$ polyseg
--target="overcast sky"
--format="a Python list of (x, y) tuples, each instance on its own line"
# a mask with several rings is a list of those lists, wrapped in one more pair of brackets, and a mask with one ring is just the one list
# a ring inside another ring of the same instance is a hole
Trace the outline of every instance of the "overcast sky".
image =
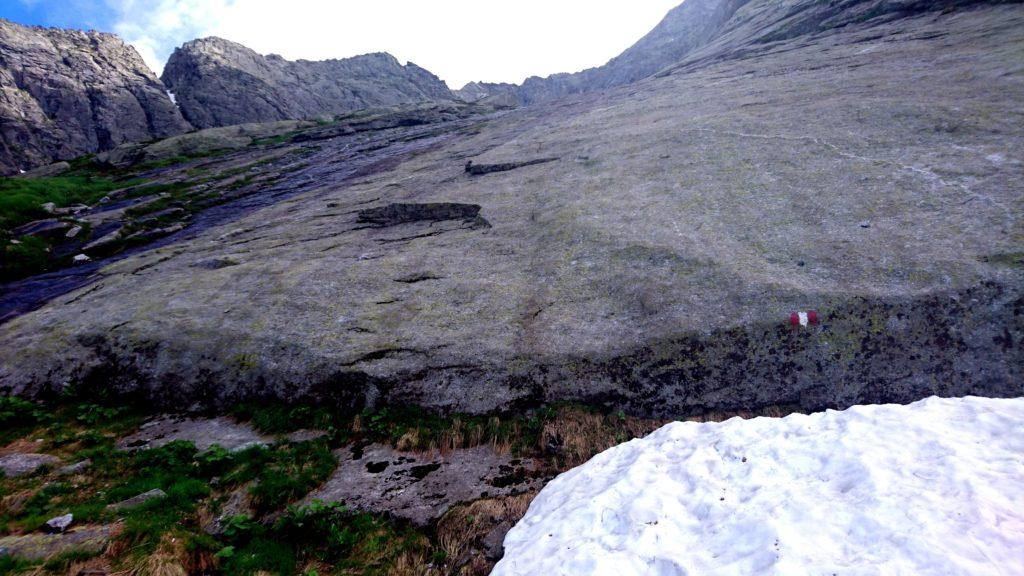
[(558, 72), (572, 72), (602, 64), (634, 43), (656, 25), (667, 12), (683, 0), (173, 0), (0, 0), (0, 16), (22, 23), (94, 29), (115, 32), (133, 44), (158, 74), (174, 47), (196, 37), (217, 35), (246, 45), (261, 53), (277, 53), (289, 59), (321, 59), (346, 57), (370, 52), (385, 51), (431, 70), (455, 89), (472, 80), (518, 83), (530, 75), (544, 76)]

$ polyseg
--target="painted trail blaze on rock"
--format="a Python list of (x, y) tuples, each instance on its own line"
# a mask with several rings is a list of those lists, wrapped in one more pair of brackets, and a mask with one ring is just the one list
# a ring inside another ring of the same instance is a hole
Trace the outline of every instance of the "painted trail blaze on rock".
[(793, 312), (790, 316), (790, 325), (794, 327), (805, 327), (819, 324), (819, 318), (816, 311), (810, 310), (812, 311), (798, 312)]

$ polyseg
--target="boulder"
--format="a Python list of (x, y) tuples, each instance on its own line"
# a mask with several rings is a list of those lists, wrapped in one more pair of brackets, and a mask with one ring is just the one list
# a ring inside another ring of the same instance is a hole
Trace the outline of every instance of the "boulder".
[(47, 530), (54, 533), (63, 533), (69, 528), (74, 520), (73, 514), (69, 513), (64, 515), (50, 519), (45, 524)]
[(57, 470), (57, 474), (63, 476), (75, 475), (84, 471), (92, 465), (91, 459), (86, 459), (76, 463), (65, 466)]
[(16, 477), (28, 475), (34, 473), (45, 466), (52, 466), (60, 462), (59, 458), (47, 454), (27, 453), (15, 453), (2, 456), (0, 456), (0, 470), (8, 477)]

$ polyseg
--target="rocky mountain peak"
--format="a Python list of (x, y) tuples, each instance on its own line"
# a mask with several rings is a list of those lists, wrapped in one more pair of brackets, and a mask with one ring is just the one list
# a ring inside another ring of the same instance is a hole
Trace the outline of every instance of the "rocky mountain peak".
[(163, 80), (174, 92), (184, 115), (196, 126), (204, 128), (254, 122), (266, 122), (290, 119), (305, 119), (340, 114), (366, 108), (453, 99), (452, 94), (444, 82), (426, 70), (412, 63), (403, 66), (394, 56), (386, 53), (373, 53), (350, 58), (319, 61), (298, 60), (290, 61), (279, 55), (262, 55), (240, 44), (222, 38), (210, 37), (189, 41), (171, 55), (163, 74)]
[(115, 35), (97, 32), (26, 26), (0, 19), (0, 134), (0, 173), (8, 174), (50, 162), (108, 149), (126, 142), (148, 140), (184, 132), (190, 128), (166, 93), (166, 89), (133, 48)]

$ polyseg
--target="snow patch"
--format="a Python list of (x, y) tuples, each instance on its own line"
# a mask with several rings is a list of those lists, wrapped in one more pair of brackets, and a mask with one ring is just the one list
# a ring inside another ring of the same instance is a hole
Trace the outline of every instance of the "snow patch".
[(177, 106), (177, 104), (176, 95), (170, 90), (166, 90), (166, 92), (173, 105)]
[(493, 575), (763, 575), (823, 574), (860, 575), (897, 574), (990, 575), (1024, 574), (1024, 399), (930, 399), (907, 406), (881, 405), (775, 419), (730, 420), (722, 423), (672, 423), (646, 437), (607, 450), (581, 466), (560, 476), (545, 487), (504, 541), (506, 553)]

